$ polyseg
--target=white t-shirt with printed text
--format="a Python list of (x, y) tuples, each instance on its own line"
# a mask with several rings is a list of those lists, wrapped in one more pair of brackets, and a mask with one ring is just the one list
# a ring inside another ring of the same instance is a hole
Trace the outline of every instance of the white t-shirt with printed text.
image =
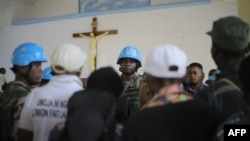
[(60, 76), (55, 76), (45, 85), (41, 87), (36, 88), (31, 91), (26, 98), (24, 106), (22, 110), (19, 124), (19, 128), (34, 132), (33, 133), (33, 141), (47, 141), (49, 137), (50, 132), (57, 123), (65, 121), (67, 113), (67, 104), (69, 99), (73, 94), (75, 92), (83, 89), (81, 80), (77, 76), (71, 75), (58, 75)]

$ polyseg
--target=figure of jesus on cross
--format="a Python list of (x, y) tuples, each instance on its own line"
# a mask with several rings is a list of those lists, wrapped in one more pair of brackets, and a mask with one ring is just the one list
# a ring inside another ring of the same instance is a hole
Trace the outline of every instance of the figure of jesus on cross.
[(97, 42), (98, 40), (106, 35), (117, 34), (117, 30), (98, 31), (97, 32), (97, 28), (98, 22), (97, 24), (97, 19), (98, 18), (94, 17), (91, 26), (92, 24), (92, 32), (81, 33), (77, 33), (73, 34), (74, 39), (75, 38), (82, 37), (90, 40), (90, 54), (89, 59), (91, 67), (91, 71), (94, 71), (96, 69), (97, 53)]

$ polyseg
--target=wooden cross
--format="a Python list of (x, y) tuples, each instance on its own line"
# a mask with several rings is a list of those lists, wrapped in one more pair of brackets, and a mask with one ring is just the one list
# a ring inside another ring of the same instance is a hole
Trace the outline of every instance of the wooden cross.
[(91, 25), (92, 27), (92, 31), (90, 32), (81, 33), (77, 33), (73, 34), (73, 38), (77, 38), (81, 37), (89, 39), (91, 44), (90, 51), (90, 56), (89, 60), (90, 58), (91, 71), (94, 71), (96, 68), (97, 52), (97, 41), (102, 37), (106, 35), (116, 34), (119, 32), (116, 30), (111, 30), (101, 31), (97, 31), (98, 21), (97, 23), (97, 19), (98, 18), (94, 17)]

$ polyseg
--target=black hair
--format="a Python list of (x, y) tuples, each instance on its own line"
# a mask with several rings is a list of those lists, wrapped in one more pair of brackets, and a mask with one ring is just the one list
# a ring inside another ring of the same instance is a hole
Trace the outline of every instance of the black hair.
[(117, 72), (111, 67), (104, 67), (94, 71), (89, 77), (87, 80), (87, 88), (97, 88), (105, 90), (110, 92), (116, 96), (114, 97), (119, 97), (123, 90), (123, 83), (121, 78)]
[(216, 70), (217, 69), (212, 69), (210, 70), (209, 71), (209, 76), (211, 74), (215, 74)]
[(16, 65), (12, 65), (14, 66), (10, 68), (13, 73), (17, 73), (18, 71), (18, 66)]
[(189, 64), (188, 68), (189, 67), (197, 67), (201, 69), (202, 70), (203, 70), (203, 66), (199, 63), (196, 62)]
[(2, 67), (1, 69), (0, 67), (0, 73), (5, 74), (6, 73), (6, 69)]

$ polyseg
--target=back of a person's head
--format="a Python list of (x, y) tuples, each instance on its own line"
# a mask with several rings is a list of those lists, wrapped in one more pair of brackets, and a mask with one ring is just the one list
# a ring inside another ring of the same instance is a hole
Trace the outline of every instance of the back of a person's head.
[(54, 50), (51, 56), (51, 66), (54, 74), (63, 74), (70, 73), (81, 72), (82, 69), (84, 64), (87, 59), (87, 54), (79, 47), (73, 44), (64, 44), (54, 49)]
[(249, 40), (250, 29), (249, 24), (244, 21), (238, 17), (234, 16), (227, 16), (214, 21), (213, 26), (211, 31), (207, 32), (207, 34), (211, 36), (214, 46), (223, 50), (230, 53), (231, 52), (238, 52), (243, 51), (247, 48)]
[(87, 81), (87, 89), (94, 88), (105, 90), (111, 92), (117, 98), (119, 97), (122, 92), (123, 88), (123, 83), (118, 73), (111, 67), (102, 67), (102, 68), (95, 70), (89, 77)]
[(114, 122), (115, 114), (115, 107), (117, 99), (113, 95), (111, 92), (96, 88), (87, 88), (86, 90), (80, 91), (74, 93), (69, 102), (68, 109), (68, 115), (67, 113), (68, 118), (66, 124), (67, 132), (63, 136), (70, 139), (75, 140), (93, 140), (97, 141), (105, 138), (109, 138), (108, 141), (113, 137), (113, 133), (114, 128), (112, 123)]
[[(85, 90), (75, 92), (73, 96), (71, 97), (69, 107), (71, 109), (75, 109), (75, 110), (79, 109), (79, 105), (81, 107), (90, 107), (98, 109), (100, 109), (100, 111), (109, 111), (114, 104), (115, 104), (117, 100), (110, 91), (102, 90), (104, 89), (86, 88), (88, 89), (83, 89)], [(72, 111), (68, 113), (70, 115)]]
[(167, 44), (166, 45), (162, 45), (152, 48), (148, 55), (146, 59), (144, 72), (148, 74), (155, 77), (160, 78), (181, 79), (186, 73), (187, 63), (187, 58), (185, 52), (180, 49), (176, 46)]

